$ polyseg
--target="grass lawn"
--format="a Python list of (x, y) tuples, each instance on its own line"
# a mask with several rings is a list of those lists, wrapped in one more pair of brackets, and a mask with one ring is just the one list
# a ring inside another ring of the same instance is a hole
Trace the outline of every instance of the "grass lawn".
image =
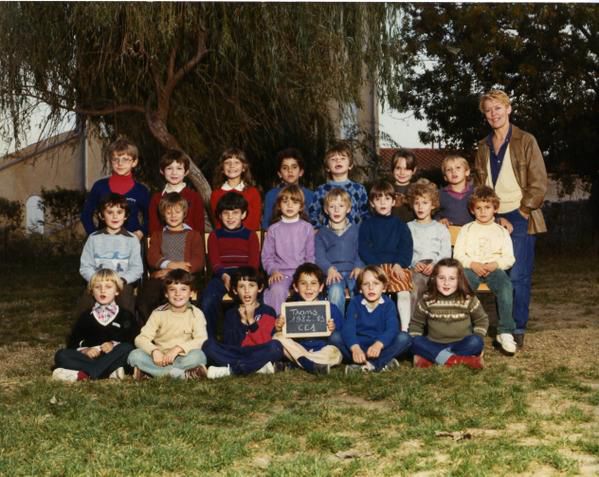
[(411, 475), (492, 476), (599, 475), (599, 258), (570, 260), (539, 257), (534, 279), (530, 329), (524, 350), (514, 358), (503, 357), (487, 343), (485, 369), (479, 372), (463, 368), (416, 370), (405, 360), (399, 370), (378, 374), (345, 376), (339, 368), (326, 377), (314, 377), (298, 370), (274, 375), (197, 382), (147, 381), (62, 383), (49, 380), (53, 356), (71, 327), (70, 314), (83, 285), (77, 274), (77, 260), (50, 260), (27, 267), (5, 264), (0, 281), (0, 475), (15, 476), (49, 475), (72, 476), (155, 475), (380, 476)]

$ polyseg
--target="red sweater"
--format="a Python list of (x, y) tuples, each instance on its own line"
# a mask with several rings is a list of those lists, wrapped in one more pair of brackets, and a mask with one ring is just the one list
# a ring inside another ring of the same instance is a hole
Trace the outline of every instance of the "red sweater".
[[(160, 270), (160, 264), (165, 260), (186, 261), (191, 263), (191, 273), (198, 273), (204, 267), (205, 263), (204, 238), (200, 232), (193, 230), (189, 230), (177, 232), (169, 232), (161, 230), (152, 234), (150, 238), (147, 260), (151, 269), (156, 270)], [(178, 234), (176, 233), (186, 234), (185, 239), (184, 257), (166, 257), (162, 250), (163, 233), (169, 233)]]
[[(180, 193), (188, 202), (188, 210), (185, 223), (202, 234), (204, 234), (205, 227), (204, 218), (204, 204), (198, 193), (186, 186)], [(157, 231), (161, 231), (164, 225), (159, 217), (158, 205), (163, 195), (163, 192), (157, 192), (152, 195), (149, 205), (149, 233), (152, 234)]]
[[(243, 224), (248, 230), (260, 230), (260, 226), (262, 210), (262, 201), (260, 193), (256, 187), (251, 186), (246, 188), (241, 192), (234, 190), (232, 192), (240, 193), (248, 202), (248, 212)], [(221, 197), (225, 195), (228, 191), (219, 188), (212, 192), (210, 202), (212, 214), (214, 218), (215, 227), (217, 228), (222, 226), (219, 217), (216, 216), (216, 206)]]
[(220, 276), (229, 268), (236, 268), (242, 266), (250, 266), (258, 270), (260, 262), (260, 247), (256, 233), (242, 227), (236, 230), (229, 230), (225, 228), (220, 228), (210, 233), (208, 240), (208, 257), (213, 274)]

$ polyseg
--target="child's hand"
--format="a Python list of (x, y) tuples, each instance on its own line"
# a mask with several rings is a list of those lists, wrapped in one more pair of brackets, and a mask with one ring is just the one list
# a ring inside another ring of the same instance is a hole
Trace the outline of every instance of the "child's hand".
[(372, 358), (374, 359), (378, 358), (384, 346), (382, 342), (378, 341), (377, 341), (369, 347), (366, 354), (368, 358)]
[(498, 267), (498, 266), (497, 262), (488, 262), (484, 264), (483, 263), (483, 268), (484, 268), (487, 274), (487, 275), (495, 271)]
[(327, 323), (327, 327), (328, 331), (332, 332), (335, 331), (335, 324), (333, 320), (328, 320)]
[(501, 216), (498, 220), (499, 225), (500, 225), (503, 227), (511, 234), (513, 230), (513, 225), (506, 219), (502, 217)]
[(284, 277), (285, 276), (281, 273), (277, 271), (274, 271), (269, 278), (268, 282), (269, 284), (270, 285), (277, 282), (281, 281)]
[(358, 364), (362, 364), (366, 363), (366, 356), (362, 350), (359, 345), (356, 344), (351, 347), (352, 357), (353, 361)]
[(138, 230), (132, 233), (139, 239), (137, 240), (141, 241), (143, 239), (144, 235), (142, 231), (140, 230)]
[(114, 346), (112, 342), (105, 342), (101, 344), (100, 349), (102, 352), (106, 354), (109, 353), (113, 350)]
[(225, 287), (228, 292), (230, 291), (231, 280), (231, 276), (229, 274), (225, 273), (224, 272), (221, 278)]
[(470, 267), (479, 277), (486, 277), (488, 274), (483, 264), (479, 262), (471, 262)]
[(154, 278), (161, 279), (165, 277), (169, 272), (168, 273), (168, 269), (161, 269), (152, 273), (152, 277)]
[(361, 268), (357, 267), (355, 267), (352, 271), (350, 275), (350, 278), (355, 279), (358, 277), (362, 270)]
[(256, 303), (242, 304), (239, 306), (239, 310), (241, 317), (241, 322), (249, 326), (255, 322), (254, 314), (255, 310), (259, 307), (259, 303), (255, 302)]
[(188, 272), (192, 271), (191, 270), (191, 264), (190, 262), (182, 261), (170, 261), (167, 266), (167, 269), (173, 270), (178, 269), (182, 269)]
[(442, 218), (437, 221), (448, 228), (451, 224), (452, 225), (450, 221), (446, 218)]
[(342, 279), (342, 275), (338, 272), (334, 266), (331, 266), (328, 271), (326, 281), (326, 286), (336, 283), (340, 282)]
[(154, 363), (155, 364), (162, 367), (165, 366), (164, 361), (164, 354), (158, 349), (156, 349), (152, 351), (151, 356)]
[(181, 352), (182, 354), (183, 350), (180, 346), (176, 346), (164, 353), (163, 362), (163, 366), (171, 365), (177, 357)]
[(395, 264), (392, 268), (392, 274), (400, 281), (404, 281), (405, 279), (405, 273), (402, 268), (399, 264)]
[(283, 329), (285, 325), (285, 318), (282, 314), (281, 316), (279, 316), (275, 322), (275, 329), (277, 332), (281, 332)]
[(81, 352), (91, 359), (95, 359), (99, 357), (101, 355), (101, 351), (98, 348), (94, 347), (89, 347), (87, 348), (81, 351)]
[(432, 273), (434, 267), (432, 263), (427, 263), (429, 264), (424, 264), (420, 272), (421, 273), (427, 276), (430, 276)]
[(417, 272), (422, 273), (422, 271), (425, 267), (425, 264), (422, 262), (417, 262), (414, 267), (414, 271)]

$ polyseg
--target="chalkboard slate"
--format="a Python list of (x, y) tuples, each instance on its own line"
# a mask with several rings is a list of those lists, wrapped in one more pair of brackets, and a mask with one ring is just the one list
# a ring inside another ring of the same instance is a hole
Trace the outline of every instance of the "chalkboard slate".
[(330, 318), (330, 305), (328, 301), (314, 301), (312, 302), (290, 302), (282, 304), (282, 314), (285, 318), (285, 326), (283, 330), (284, 336), (291, 337), (325, 337), (331, 335), (326, 323)]

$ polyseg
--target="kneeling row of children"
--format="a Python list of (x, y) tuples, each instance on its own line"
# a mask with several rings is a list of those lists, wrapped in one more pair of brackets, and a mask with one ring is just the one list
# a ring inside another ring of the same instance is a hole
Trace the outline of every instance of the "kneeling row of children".
[[(280, 362), (286, 357), (294, 365), (316, 374), (328, 374), (330, 367), (347, 362), (346, 373), (389, 370), (399, 366), (396, 358), (412, 350), (416, 367), (462, 364), (481, 369), (483, 341), (488, 325), (488, 318), (478, 300), (469, 287), (462, 266), (453, 259), (442, 259), (434, 267), (428, 291), (418, 304), (408, 333), (400, 332), (395, 304), (384, 294), (389, 280), (380, 266), (366, 266), (358, 277), (359, 294), (351, 299), (344, 320), (335, 305), (331, 304), (330, 336), (323, 338), (292, 339), (283, 335), (284, 317), (277, 318), (273, 308), (260, 303), (259, 297), (264, 285), (260, 273), (249, 267), (242, 267), (233, 274), (231, 285), (237, 304), (225, 314), (223, 343), (207, 336), (205, 314), (191, 303), (192, 275), (181, 269), (170, 271), (163, 281), (167, 303), (154, 311), (140, 332), (133, 316), (114, 301), (123, 288), (123, 281), (112, 270), (101, 270), (91, 278), (88, 288), (95, 302), (92, 308), (82, 313), (75, 325), (65, 348), (56, 352), (53, 378), (67, 381), (107, 378), (123, 378), (129, 370), (135, 378), (167, 376), (178, 379), (210, 378), (255, 373), (273, 374), (277, 368), (284, 369), (288, 366)], [(319, 267), (309, 262), (299, 266), (293, 277), (293, 300), (312, 301), (319, 299), (324, 287), (325, 278)]]

